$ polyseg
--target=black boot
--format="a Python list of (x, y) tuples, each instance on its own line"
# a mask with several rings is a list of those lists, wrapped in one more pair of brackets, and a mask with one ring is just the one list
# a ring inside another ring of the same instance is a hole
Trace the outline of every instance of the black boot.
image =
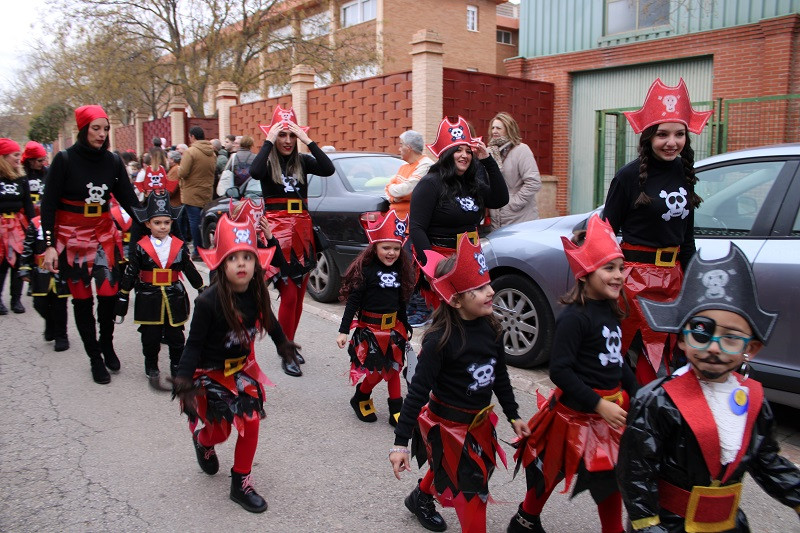
[(10, 307), (13, 312), (18, 314), (25, 313), (25, 308), (21, 302), (21, 294), (24, 281), (18, 276), (18, 270), (12, 268), (10, 271), (10, 293), (11, 297), (10, 302)]
[[(9, 267), (8, 263), (1, 259), (0, 260), (0, 294), (1, 296), (4, 285), (5, 280)], [(4, 303), (0, 295), (0, 315), (8, 315), (8, 309)]]
[[(2, 297), (0, 297), (0, 316), (9, 314), (8, 313), (8, 309), (4, 303), (2, 299)], [(0, 289), (2, 289), (2, 287), (0, 284)]]
[(545, 533), (545, 531), (542, 527), (539, 515), (533, 515), (523, 511), (522, 507), (520, 504), (518, 511), (511, 520), (507, 529), (507, 533), (524, 533), (528, 532)]
[(403, 398), (388, 398), (387, 400), (389, 408), (389, 414), (390, 412), (389, 421), (390, 425), (396, 426), (398, 422), (403, 403)]
[(301, 355), (299, 351), (295, 350), (295, 361), (299, 364), (305, 364), (305, 360), (303, 356)]
[(73, 299), (75, 323), (84, 345), (85, 350), (90, 360), (92, 375), (95, 382), (99, 384), (108, 384), (111, 380), (110, 376), (104, 364), (96, 334), (96, 326), (93, 311), (93, 299), (89, 298), (87, 299)]
[(45, 325), (43, 335), (44, 340), (47, 342), (53, 341), (55, 338), (53, 331), (52, 319), (49, 315), (44, 318)]
[(281, 364), (282, 369), (284, 372), (286, 374), (293, 377), (297, 377), (302, 376), (302, 371), (296, 361), (292, 360), (287, 362), (287, 359), (282, 359)]
[(113, 372), (118, 372), (121, 367), (121, 363), (114, 350), (113, 341), (116, 297), (111, 296), (98, 296), (98, 306), (99, 342), (100, 348), (107, 367)]
[(67, 298), (57, 298), (49, 308), (48, 315), (48, 319), (51, 329), (52, 335), (55, 340), (54, 347), (54, 351), (59, 352), (69, 349), (69, 342), (67, 332)]
[(377, 421), (373, 400), (370, 398), (371, 394), (360, 392), (360, 383), (356, 388), (354, 396), (351, 398), (350, 403), (358, 419), (364, 422), (373, 422)]
[(441, 532), (447, 530), (447, 525), (444, 519), (436, 510), (433, 496), (420, 491), (419, 484), (409, 495), (405, 500), (405, 506), (415, 515), (422, 526), (428, 530)]
[(252, 485), (250, 473), (246, 474), (239, 474), (231, 469), (231, 485), (230, 498), (248, 511), (255, 513), (263, 512), (267, 510), (268, 504), (255, 490)]
[(219, 469), (219, 463), (215, 451), (214, 446), (207, 447), (203, 446), (199, 443), (198, 436), (200, 429), (197, 429), (193, 434), (193, 442), (195, 449), (198, 463), (202, 470), (209, 475), (213, 475), (217, 473)]

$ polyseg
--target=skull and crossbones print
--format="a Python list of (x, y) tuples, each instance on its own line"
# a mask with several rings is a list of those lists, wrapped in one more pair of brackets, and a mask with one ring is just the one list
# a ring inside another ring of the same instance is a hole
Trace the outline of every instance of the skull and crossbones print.
[(297, 182), (293, 177), (288, 177), (282, 174), (281, 178), (284, 185), (284, 192), (296, 192)]
[(475, 252), (474, 257), (478, 264), (479, 268), (479, 275), (483, 276), (488, 269), (486, 262), (485, 255), (481, 252)]
[(402, 284), (397, 280), (398, 272), (387, 272), (377, 271), (377, 276), (379, 280), (379, 286), (382, 288), (399, 288)]
[(396, 219), (395, 224), (395, 229), (394, 234), (399, 237), (403, 237), (405, 236), (406, 228), (407, 228), (406, 223), (398, 219)]
[(89, 182), (86, 186), (88, 190), (88, 195), (84, 202), (87, 204), (98, 204), (103, 205), (107, 202), (103, 197), (106, 190), (108, 190), (108, 186), (105, 184), (98, 186), (94, 186), (93, 182)]
[(603, 366), (614, 365), (622, 366), (623, 362), (623, 357), (621, 351), (621, 340), (622, 334), (620, 326), (616, 326), (615, 330), (610, 330), (607, 326), (603, 326), (602, 334), (606, 341), (606, 345), (607, 353), (602, 353), (598, 354), (598, 358)]
[(662, 189), (659, 195), (660, 197), (665, 199), (667, 210), (668, 211), (660, 216), (667, 222), (668, 221), (673, 218), (679, 217), (684, 220), (689, 214), (689, 209), (687, 209), (687, 191), (682, 187), (680, 187), (677, 192), (668, 192)]
[(698, 303), (708, 299), (724, 299), (730, 302), (733, 298), (727, 295), (725, 288), (730, 280), (730, 276), (736, 274), (735, 270), (714, 269), (698, 275), (702, 284), (706, 289), (705, 293), (698, 298)]
[(471, 393), (491, 386), (495, 380), (495, 365), (497, 361), (495, 358), (492, 358), (486, 362), (480, 364), (476, 363), (471, 364), (467, 369), (467, 372), (471, 374), (473, 381), (468, 387), (467, 394), (471, 396)]
[(234, 244), (244, 243), (252, 245), (250, 234), (251, 233), (249, 229), (233, 228), (234, 236), (235, 234)]
[(458, 203), (461, 209), (466, 212), (478, 212), (479, 208), (474, 198), (468, 196), (464, 197), (456, 196), (454, 198)]
[(19, 194), (18, 183), (2, 183), (2, 195), (15, 195)]

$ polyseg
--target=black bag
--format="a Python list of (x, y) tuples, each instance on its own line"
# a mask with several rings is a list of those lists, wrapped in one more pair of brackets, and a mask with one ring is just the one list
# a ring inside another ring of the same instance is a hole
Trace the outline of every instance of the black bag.
[(314, 243), (315, 248), (317, 253), (320, 253), (326, 250), (330, 247), (330, 242), (328, 238), (324, 232), (319, 225), (313, 225)]

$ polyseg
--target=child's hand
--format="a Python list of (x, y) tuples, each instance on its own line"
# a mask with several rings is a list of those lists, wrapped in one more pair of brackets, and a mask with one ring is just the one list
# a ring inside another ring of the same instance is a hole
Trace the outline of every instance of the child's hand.
[[(390, 451), (389, 458), (392, 465), (395, 477), (399, 480), (400, 479), (400, 473), (405, 470), (407, 471), (411, 471), (410, 462), (410, 452), (406, 449), (403, 451)], [(392, 448), (392, 450), (401, 450), (401, 448)]]
[(347, 334), (341, 333), (340, 332), (337, 336), (336, 341), (337, 344), (340, 349), (344, 348), (347, 342)]
[(530, 436), (530, 429), (527, 423), (520, 419), (515, 419), (512, 423), (512, 427), (516, 435), (521, 438)]
[(267, 218), (262, 216), (259, 221), (259, 228), (267, 240), (271, 240), (272, 236), (271, 230)]
[(595, 408), (595, 412), (601, 416), (611, 427), (616, 429), (625, 425), (627, 413), (624, 409), (617, 404), (607, 400), (601, 399)]

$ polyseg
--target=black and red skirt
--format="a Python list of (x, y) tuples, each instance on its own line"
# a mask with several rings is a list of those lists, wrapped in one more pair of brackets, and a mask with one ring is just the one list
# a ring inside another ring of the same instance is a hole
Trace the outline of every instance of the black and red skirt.
[(405, 327), (397, 318), (397, 313), (379, 314), (362, 311), (358, 320), (353, 320), (353, 333), (349, 343), (348, 351), (351, 361), (350, 379), (353, 385), (357, 384), (363, 377), (377, 372), (381, 375), (383, 380), (388, 381), (399, 374), (405, 363), (405, 351), (408, 338), (408, 333)]
[(21, 211), (17, 212), (0, 214), (0, 254), (0, 262), (6, 261), (14, 268), (19, 268), (18, 260), (23, 251), (25, 236), (25, 231), (28, 225), (27, 217)]
[(315, 268), (317, 264), (312, 222), (304, 202), (299, 199), (275, 198), (265, 198), (266, 210), (263, 216), (267, 217), (273, 236), (279, 241), (281, 250), (287, 262), (285, 274), (297, 284), (301, 284), (305, 275)]
[(119, 264), (123, 259), (122, 242), (120, 233), (108, 211), (101, 211), (99, 205), (96, 211), (89, 211), (89, 216), (79, 213), (60, 209), (56, 211), (55, 225), (56, 249), (59, 255), (59, 272), (67, 281), (80, 282), (88, 286), (93, 278), (98, 285), (105, 281), (113, 285), (119, 281)]

